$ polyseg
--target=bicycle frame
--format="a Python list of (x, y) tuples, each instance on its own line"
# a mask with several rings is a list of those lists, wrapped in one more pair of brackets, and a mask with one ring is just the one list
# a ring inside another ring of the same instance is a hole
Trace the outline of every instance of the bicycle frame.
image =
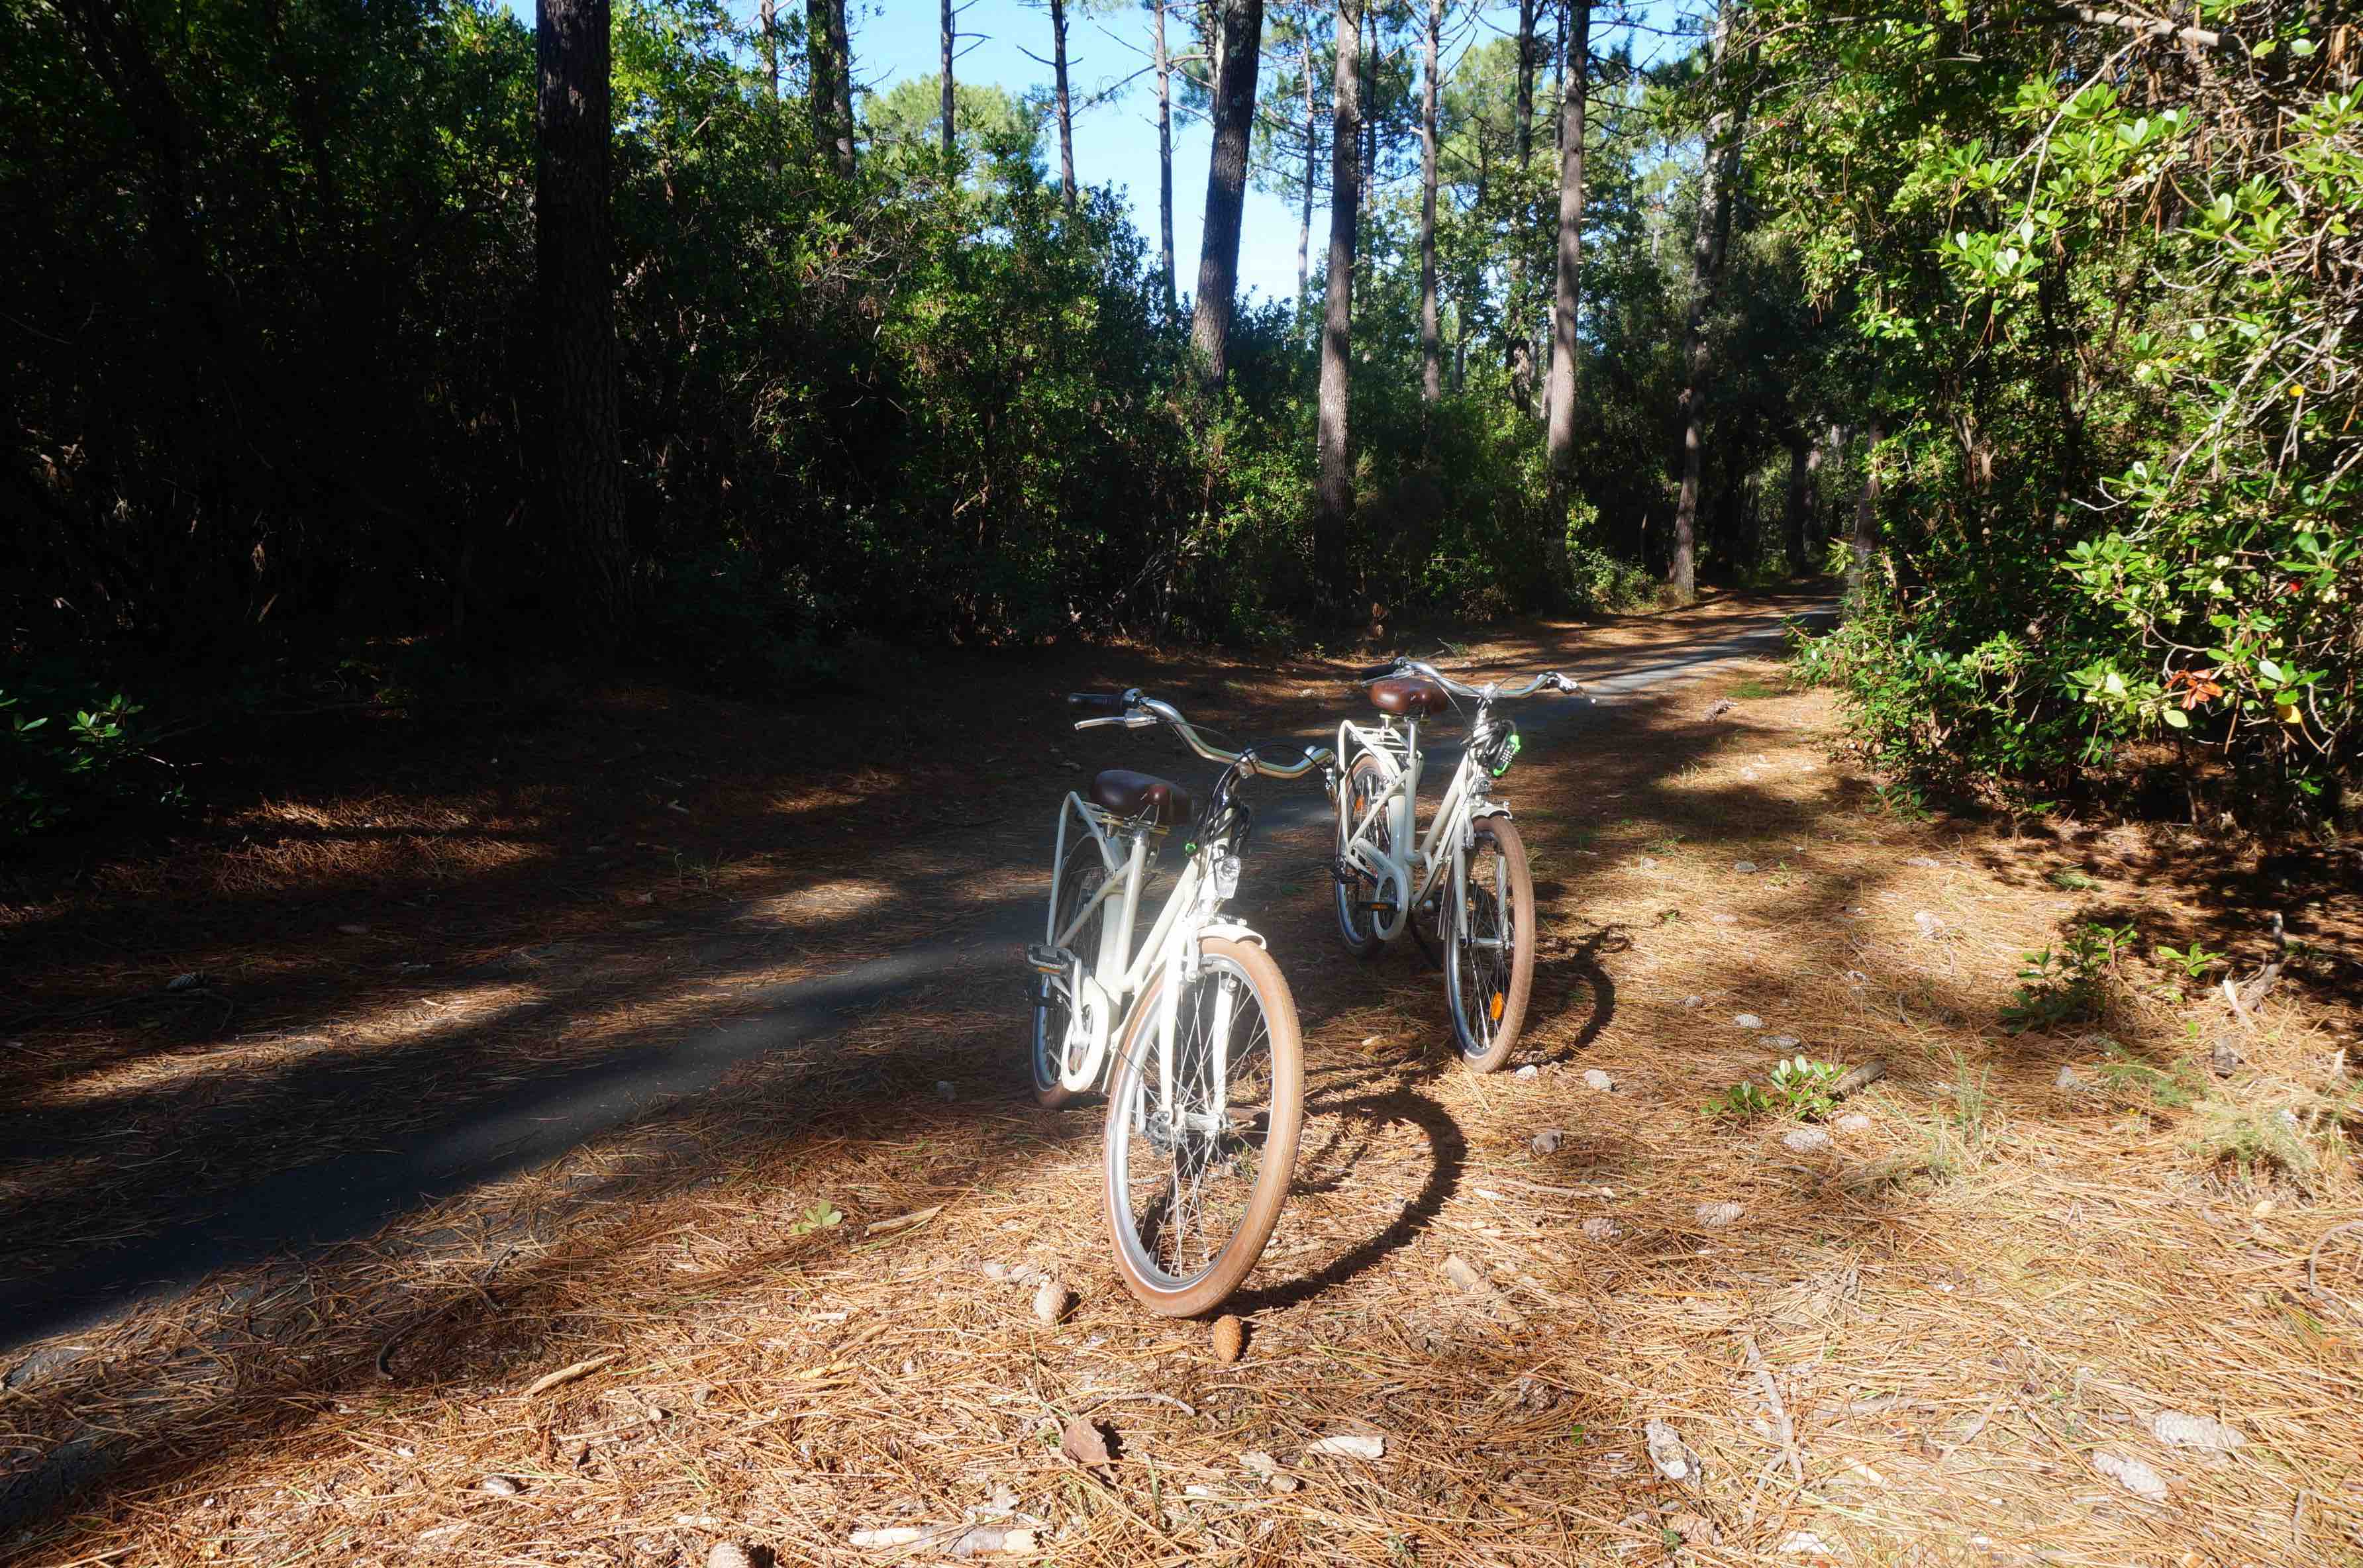
[[(1069, 854), (1096, 853), (1108, 875), (1100, 889), (1063, 930), (1046, 929), (1047, 946), (1064, 956), (1089, 919), (1101, 919), (1102, 938), (1095, 967), (1087, 974), (1081, 957), (1071, 957), (1063, 982), (1069, 987), (1068, 1028), (1061, 1044), (1060, 1082), (1072, 1092), (1098, 1088), (1110, 1064), (1110, 1043), (1133, 1022), (1133, 1006), (1152, 977), (1162, 974), (1155, 1035), (1162, 1103), (1172, 1104), (1173, 1034), (1181, 982), (1195, 975), (1203, 939), (1211, 933), (1261, 944), (1261, 938), (1243, 924), (1220, 919), (1220, 906), (1237, 889), (1238, 861), (1224, 845), (1195, 845), (1137, 954), (1132, 952), (1152, 832), (1159, 831), (1117, 816), (1071, 792), (1062, 806), (1054, 855), (1052, 887), (1059, 887)], [(1206, 1113), (1210, 1125), (1217, 1125), (1227, 1110), (1222, 1099), (1228, 1066), (1218, 1055), (1226, 1049), (1231, 994), (1227, 988), (1216, 992), (1213, 1074), (1215, 1101)], [(1054, 900), (1046, 928), (1058, 919)]]
[[(1507, 806), (1491, 799), (1491, 780), (1471, 752), (1466, 749), (1426, 834), (1414, 845), (1417, 794), (1424, 769), (1415, 719), (1399, 724), (1390, 717), (1375, 727), (1341, 721), (1335, 754), (1350, 764), (1352, 745), (1379, 759), (1386, 772), (1387, 789), (1366, 808), (1340, 857), (1370, 876), (1381, 902), (1391, 883), (1399, 893), (1388, 920), (1373, 933), (1388, 942), (1401, 935), (1414, 908), (1427, 898), (1448, 866), (1458, 878), (1462, 862), (1448, 850), (1473, 846), (1473, 823), (1480, 817), (1509, 814)], [(1372, 840), (1383, 812), (1392, 850), (1382, 850)], [(1456, 897), (1465, 892), (1457, 884), (1452, 890)]]

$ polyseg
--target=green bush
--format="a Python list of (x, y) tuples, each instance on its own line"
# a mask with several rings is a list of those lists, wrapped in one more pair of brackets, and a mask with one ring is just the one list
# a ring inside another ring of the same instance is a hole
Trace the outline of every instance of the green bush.
[(168, 766), (151, 754), (158, 732), (143, 707), (118, 691), (99, 695), (104, 689), (83, 673), (63, 666), (20, 673), (0, 693), (0, 775), (9, 781), (0, 799), (0, 844), (21, 841), (66, 825), (87, 825), (111, 812), (124, 808), (178, 809), (186, 800)]

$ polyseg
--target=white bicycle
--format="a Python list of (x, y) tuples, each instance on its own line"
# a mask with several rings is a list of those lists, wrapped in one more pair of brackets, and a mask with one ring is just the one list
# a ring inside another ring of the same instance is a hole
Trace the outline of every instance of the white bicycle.
[[(1381, 717), (1378, 726), (1341, 722), (1336, 750), (1344, 768), (1329, 777), (1336, 807), (1335, 903), (1340, 936), (1355, 955), (1367, 958), (1407, 930), (1444, 965), (1448, 1011), (1463, 1062), (1478, 1072), (1494, 1072), (1505, 1063), (1522, 1031), (1532, 985), (1535, 937), (1533, 887), (1527, 856), (1507, 806), (1492, 790), (1521, 747), (1515, 724), (1492, 713), (1494, 704), (1548, 690), (1571, 693), (1581, 689), (1565, 675), (1547, 671), (1513, 689), (1458, 682), (1424, 663), (1397, 657), (1358, 675)], [(1450, 708), (1455, 697), (1476, 702), (1460, 763), (1424, 835), (1414, 840), (1416, 805), (1423, 767), (1419, 722)]]
[[(1099, 773), (1087, 793), (1069, 793), (1059, 813), (1046, 939), (1026, 955), (1037, 973), (1030, 1055), (1037, 1099), (1053, 1108), (1106, 1084), (1104, 1206), (1120, 1274), (1134, 1295), (1159, 1315), (1204, 1314), (1230, 1296), (1258, 1261), (1276, 1225), (1295, 1163), (1304, 1107), (1301, 1032), (1291, 992), (1259, 934), (1221, 911), (1237, 890), (1251, 815), (1237, 790), (1248, 778), (1298, 778), (1334, 761), (1327, 749), (1310, 749), (1286, 766), (1215, 745), (1170, 705), (1135, 691), (1072, 695), (1069, 702), (1104, 711), (1075, 727), (1168, 725), (1196, 755), (1224, 766), (1201, 813), (1179, 784), (1123, 769)], [(1136, 955), (1133, 939), (1156, 842), (1178, 828), (1187, 830), (1180, 875)]]

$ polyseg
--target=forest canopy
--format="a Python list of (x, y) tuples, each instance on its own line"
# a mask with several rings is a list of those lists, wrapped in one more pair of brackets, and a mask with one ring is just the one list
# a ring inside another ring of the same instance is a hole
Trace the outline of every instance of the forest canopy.
[[(1271, 646), (1354, 635), (1374, 616), (1466, 620), (1692, 597), (1700, 583), (1840, 573), (1848, 614), (1803, 667), (1841, 685), (1874, 760), (1905, 789), (1989, 794), (2027, 810), (2078, 790), (2321, 828), (2353, 812), (2361, 751), (2357, 331), (2363, 304), (2363, 38), (2322, 0), (2208, 0), (2166, 16), (2035, 0), (1878, 6), (1738, 0), (1681, 17), (1548, 1), (1148, 6), (1155, 68), (1126, 101), (1214, 132), (1203, 254), (1173, 255), (1170, 131), (1160, 213), (1071, 179), (1076, 119), (1113, 109), (1070, 88), (1064, 6), (1041, 18), (1048, 88), (916, 78), (859, 93), (839, 0), (742, 17), (706, 0), (544, 0), (538, 28), (484, 0), (4, 0), (10, 69), (0, 81), (0, 207), (16, 255), (0, 285), (7, 395), (5, 833), (14, 838), (177, 791), (172, 737), (303, 690), (412, 690), (468, 661), (589, 648), (752, 695), (836, 674), (867, 643), (1008, 645), (1136, 633)], [(1237, 300), (1238, 189), (1275, 193), (1299, 218), (1296, 298)]]

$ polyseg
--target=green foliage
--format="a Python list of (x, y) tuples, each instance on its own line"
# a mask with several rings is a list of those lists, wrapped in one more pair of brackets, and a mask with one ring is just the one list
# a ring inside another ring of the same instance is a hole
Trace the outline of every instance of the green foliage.
[(809, 1206), (801, 1218), (789, 1225), (788, 1233), (793, 1237), (800, 1237), (836, 1228), (842, 1222), (844, 1215), (831, 1204), (823, 1199)]
[(2186, 979), (2202, 980), (2210, 970), (2222, 964), (2227, 955), (2208, 951), (2199, 940), (2193, 939), (2185, 948), (2178, 949), (2162, 944), (2155, 949), (2156, 955), (2161, 964), (2169, 965), (2181, 972)]
[(2026, 953), (2013, 1001), (2002, 1010), (2002, 1025), (2015, 1034), (2091, 1021), (2103, 1014), (2107, 999), (2105, 986), (2121, 947), (2134, 939), (2135, 926), (2113, 927), (2088, 922), (2070, 933), (2061, 948)]
[(93, 824), (125, 808), (175, 810), (184, 798), (168, 766), (151, 755), (158, 732), (143, 707), (118, 691), (107, 692), (71, 667), (30, 668), (0, 690), (0, 778), (8, 781), (0, 800), (0, 846), (65, 826)]
[(2363, 100), (2312, 47), (2330, 14), (2308, 0), (2277, 0), (2210, 17), (2227, 36), (2213, 54), (2115, 28), (2063, 33), (2042, 4), (1947, 12), (1910, 25), (1827, 20), (1808, 0), (1784, 0), (1763, 16), (1767, 196), (1804, 251), (1807, 283), (1854, 325), (1852, 408), (1888, 419), (1870, 575), (1850, 620), (1815, 666), (1844, 690), (1868, 749), (1896, 775), (1947, 788), (2122, 789), (2141, 768), (2181, 773), (2176, 804), (2203, 793), (2258, 823), (2322, 820), (2358, 777), (2363, 554), (2354, 536), (2363, 361), (2348, 330), (2363, 281), (2363, 243), (2350, 219), (2363, 184)]
[(1703, 1113), (1717, 1120), (1744, 1121), (1769, 1114), (1786, 1114), (1810, 1121), (1823, 1120), (1836, 1109), (1835, 1088), (1845, 1070), (1836, 1064), (1814, 1061), (1802, 1055), (1777, 1062), (1769, 1076), (1769, 1088), (1749, 1080), (1735, 1084), (1703, 1106)]

